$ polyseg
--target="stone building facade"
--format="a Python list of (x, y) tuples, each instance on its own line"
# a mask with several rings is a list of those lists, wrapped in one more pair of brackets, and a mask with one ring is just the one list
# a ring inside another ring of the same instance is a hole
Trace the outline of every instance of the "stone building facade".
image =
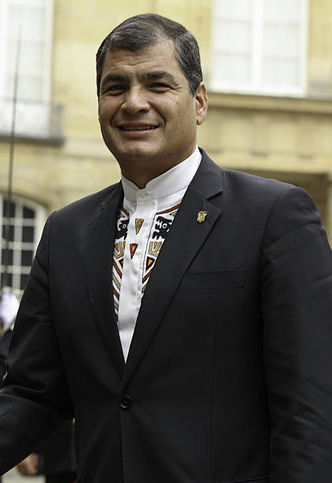
[[(20, 215), (18, 220), (11, 222), (13, 229), (10, 262), (17, 272), (15, 285), (23, 287), (29, 267), (29, 253), (23, 267), (15, 269), (14, 265), (23, 264), (23, 253), (35, 248), (43, 222), (48, 213), (72, 201), (115, 182), (119, 179), (119, 170), (116, 162), (105, 148), (99, 132), (95, 80), (95, 53), (102, 38), (116, 25), (128, 16), (144, 12), (155, 12), (167, 16), (185, 24), (198, 39), (201, 49), (203, 69), (209, 91), (209, 113), (206, 121), (199, 129), (199, 143), (219, 165), (286, 181), (305, 187), (316, 201), (328, 232), (332, 235), (332, 2), (328, 0), (292, 0), (294, 9), (304, 12), (300, 28), (294, 19), (286, 19), (283, 28), (293, 36), (302, 28), (304, 34), (296, 39), (302, 49), (301, 86), (296, 93), (286, 90), (279, 92), (218, 87), (217, 61), (214, 48), (223, 28), (223, 6), (238, 5), (238, 11), (229, 11), (230, 25), (244, 25), (246, 18), (241, 9), (245, 4), (248, 12), (254, 5), (273, 4), (273, 0), (161, 0), (125, 0), (121, 2), (109, 0), (3, 0), (0, 24), (0, 37), (8, 35), (2, 45), (12, 45), (11, 55), (0, 49), (0, 69), (5, 72), (15, 51), (19, 60), (16, 64), (12, 61), (12, 90), (15, 91), (15, 73), (20, 73), (19, 54), (31, 46), (23, 33), (13, 37), (5, 25), (6, 17), (14, 19), (21, 7), (40, 9), (38, 20), (28, 18), (27, 22), (36, 22), (42, 36), (46, 37), (40, 69), (44, 69), (44, 93), (39, 106), (38, 99), (17, 100), (15, 138), (11, 140), (13, 129), (11, 114), (13, 99), (1, 92), (1, 86), (6, 85), (0, 74), (0, 195), (4, 203), (8, 184), (8, 166), (10, 155), (14, 160), (13, 187), (13, 202)], [(31, 53), (22, 76), (18, 75), (18, 84), (34, 74), (34, 58)], [(216, 23), (217, 12), (221, 19), (220, 24)], [(40, 26), (46, 21), (47, 31)], [(2, 225), (6, 222), (3, 212)], [(28, 235), (31, 225), (34, 231)], [(279, 6), (286, 0), (279, 0)]]

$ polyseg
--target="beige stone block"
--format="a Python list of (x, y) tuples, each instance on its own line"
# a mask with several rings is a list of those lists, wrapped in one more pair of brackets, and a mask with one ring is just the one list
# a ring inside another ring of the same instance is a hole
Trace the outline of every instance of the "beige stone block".
[(213, 152), (219, 152), (222, 148), (222, 139), (223, 119), (218, 109), (210, 108), (207, 117), (202, 125), (198, 129), (198, 141), (200, 145), (204, 145), (206, 149)]
[(330, 0), (310, 0), (309, 5), (309, 53), (312, 57), (324, 55), (327, 59), (330, 54), (332, 46), (332, 5)]
[(313, 136), (313, 144), (315, 153), (323, 156), (325, 155), (332, 156), (332, 120), (318, 120), (315, 125)]
[(317, 97), (332, 96), (332, 60), (329, 56), (328, 58), (317, 57), (309, 59), (308, 72), (308, 89), (310, 94)]
[(297, 131), (294, 117), (286, 114), (284, 115), (281, 114), (276, 116), (271, 116), (270, 120), (269, 133), (269, 151), (272, 152), (285, 154), (289, 155), (293, 155), (297, 153)]
[(251, 143), (251, 132), (250, 117), (246, 113), (240, 112), (233, 113), (231, 112), (226, 112), (222, 117), (220, 121), (222, 128), (222, 133), (221, 144), (223, 150), (238, 151), (244, 151), (249, 152)]
[(328, 174), (328, 180), (326, 194), (327, 192), (326, 209), (326, 226), (330, 242), (331, 245), (332, 241), (332, 172), (331, 170)]
[(258, 155), (265, 156), (268, 154), (269, 146), (269, 130), (270, 120), (268, 114), (257, 114), (253, 113), (251, 120), (251, 130), (250, 149), (251, 153)]
[(313, 138), (315, 127), (314, 117), (308, 116), (304, 116), (302, 117), (298, 117), (297, 124), (298, 136), (297, 134), (298, 143), (297, 150), (300, 157), (307, 158), (312, 158), (314, 155), (314, 142)]

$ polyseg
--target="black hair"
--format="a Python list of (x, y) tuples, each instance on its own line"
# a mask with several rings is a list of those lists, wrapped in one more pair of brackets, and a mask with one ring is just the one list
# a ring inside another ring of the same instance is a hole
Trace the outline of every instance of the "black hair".
[(134, 16), (127, 19), (112, 30), (102, 42), (97, 52), (96, 59), (96, 67), (97, 95), (99, 96), (102, 71), (106, 52), (115, 49), (123, 49), (133, 51), (137, 51), (153, 45), (162, 40), (169, 39), (174, 40), (175, 51), (175, 55), (180, 68), (188, 81), (191, 93), (194, 95), (203, 77), (202, 73), (199, 49), (198, 44), (195, 38), (184, 26), (179, 23), (157, 14), (148, 13)]

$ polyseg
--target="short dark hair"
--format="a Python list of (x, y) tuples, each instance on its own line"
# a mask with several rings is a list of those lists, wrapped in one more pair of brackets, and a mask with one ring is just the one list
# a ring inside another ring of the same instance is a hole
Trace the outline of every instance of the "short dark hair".
[(127, 19), (112, 30), (102, 42), (97, 52), (96, 59), (96, 66), (97, 94), (99, 97), (101, 76), (106, 53), (111, 50), (120, 49), (135, 51), (151, 46), (164, 39), (170, 39), (174, 41), (175, 49), (175, 55), (180, 68), (188, 81), (191, 93), (194, 95), (203, 77), (202, 73), (199, 49), (198, 43), (195, 38), (184, 26), (179, 23), (157, 14), (148, 13), (134, 16)]

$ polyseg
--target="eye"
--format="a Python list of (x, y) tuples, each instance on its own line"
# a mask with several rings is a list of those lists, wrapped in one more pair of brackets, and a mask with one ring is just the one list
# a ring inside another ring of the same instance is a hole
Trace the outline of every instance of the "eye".
[(152, 82), (154, 83), (150, 84), (150, 88), (159, 92), (163, 92), (169, 89), (169, 85), (165, 83), (161, 82)]
[(127, 86), (119, 84), (113, 84), (115, 85), (110, 85), (106, 86), (103, 90), (103, 94), (110, 95), (118, 95), (122, 93), (123, 93)]

